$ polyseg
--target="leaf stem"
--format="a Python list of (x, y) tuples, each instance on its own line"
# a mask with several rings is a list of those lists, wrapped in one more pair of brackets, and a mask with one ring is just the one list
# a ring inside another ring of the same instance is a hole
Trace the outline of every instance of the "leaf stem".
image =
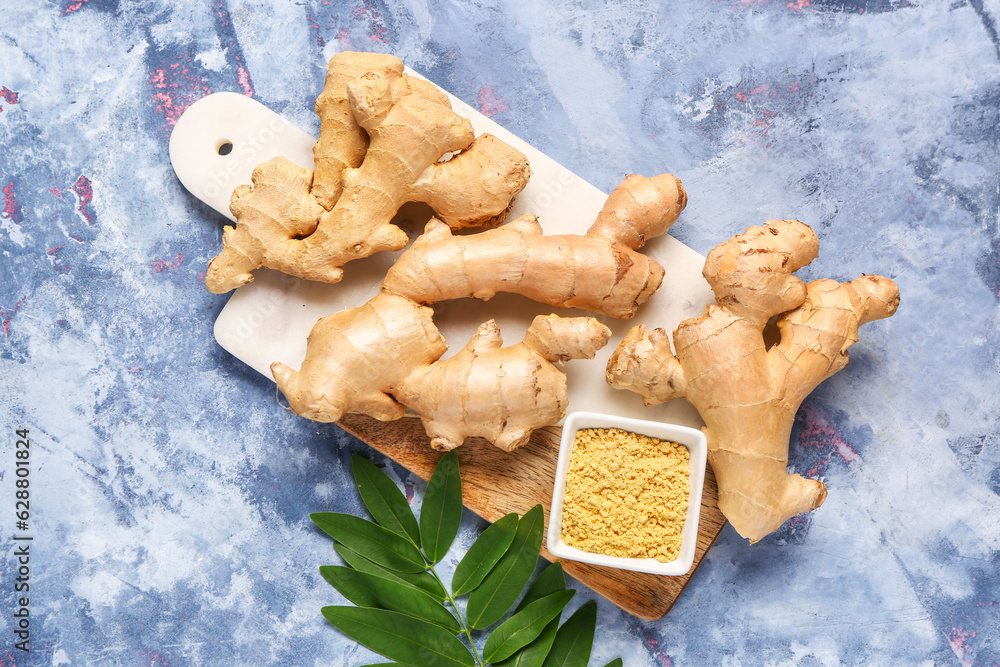
[(458, 607), (454, 597), (449, 589), (440, 578), (431, 563), (428, 570), (445, 591), (448, 600), (454, 609), (457, 617), (468, 640), (477, 664), (484, 667), (486, 664), (480, 656), (472, 637), (471, 631)]

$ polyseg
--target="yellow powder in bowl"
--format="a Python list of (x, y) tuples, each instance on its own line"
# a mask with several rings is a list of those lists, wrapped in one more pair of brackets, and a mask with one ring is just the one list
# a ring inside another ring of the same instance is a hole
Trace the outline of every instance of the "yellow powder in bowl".
[(561, 526), (563, 543), (587, 552), (626, 558), (653, 558), (662, 562), (674, 561), (680, 554), (681, 534), (688, 506), (690, 453), (685, 446), (615, 428), (597, 428), (577, 430), (568, 471)]

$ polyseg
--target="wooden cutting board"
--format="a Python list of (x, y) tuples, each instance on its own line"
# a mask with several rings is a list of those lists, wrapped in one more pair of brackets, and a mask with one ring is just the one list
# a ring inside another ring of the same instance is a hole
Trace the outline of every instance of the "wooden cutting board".
[[(233, 188), (249, 181), (254, 166), (280, 155), (311, 169), (314, 138), (252, 99), (233, 93), (216, 93), (193, 103), (178, 120), (170, 139), (170, 160), (181, 183), (201, 200), (232, 221), (228, 206)], [(224, 348), (268, 378), (270, 364), (277, 360), (297, 369), (304, 357), (309, 330), (319, 318), (369, 301), (398, 253), (382, 253), (346, 265), (344, 281), (333, 285), (309, 282), (271, 271), (257, 270), (254, 281), (235, 292), (215, 322), (215, 336)], [(636, 323), (671, 329), (682, 320), (700, 315), (715, 298), (701, 274), (704, 257), (666, 234), (647, 243), (641, 251), (657, 259), (666, 270), (663, 286), (629, 321), (595, 316), (612, 330), (611, 340), (594, 360), (569, 362), (564, 368), (568, 378), (570, 410), (585, 410), (701, 427), (700, 416), (682, 399), (646, 409), (635, 394), (610, 389), (603, 378), (607, 359), (626, 332)], [(490, 522), (510, 512), (522, 513), (541, 502), (547, 513), (553, 489), (560, 429), (556, 426), (536, 432), (528, 445), (508, 454), (484, 442), (470, 441), (458, 450), (463, 472), (465, 506)], [(585, 233), (608, 196), (459, 100), (450, 98), (457, 113), (470, 119), (478, 135), (488, 131), (528, 155), (533, 177), (514, 203), (510, 217), (534, 212), (546, 234)], [(661, 618), (668, 611), (690, 578), (641, 574), (563, 561), (566, 572), (630, 613), (645, 619)], [(470, 299), (435, 305), (435, 321), (452, 350), (462, 347), (484, 320), (496, 319), (507, 341), (518, 341), (535, 315), (551, 313), (552, 309), (515, 295), (499, 294), (487, 303)], [(349, 416), (340, 423), (345, 429), (426, 480), (440, 455), (430, 449), (420, 421), (411, 417), (385, 424), (362, 416)], [(692, 574), (725, 523), (717, 505), (716, 483), (710, 470), (704, 486), (697, 551)], [(431, 214), (426, 207), (406, 205), (394, 221), (415, 236)], [(558, 313), (567, 316), (594, 314), (566, 308)]]

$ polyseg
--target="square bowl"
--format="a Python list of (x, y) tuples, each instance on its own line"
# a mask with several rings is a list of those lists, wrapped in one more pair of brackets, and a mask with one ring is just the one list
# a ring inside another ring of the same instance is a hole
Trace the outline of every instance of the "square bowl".
[[(673, 424), (635, 419), (591, 412), (575, 412), (566, 417), (563, 426), (547, 535), (547, 548), (552, 555), (559, 558), (659, 575), (680, 576), (689, 572), (694, 560), (707, 458), (707, 440), (701, 430)], [(577, 431), (590, 428), (616, 428), (659, 439), (671, 441), (686, 446), (690, 454), (688, 507), (682, 532), (679, 556), (673, 561), (661, 562), (653, 558), (625, 558), (587, 552), (565, 544), (561, 535), (562, 517), (568, 471)]]

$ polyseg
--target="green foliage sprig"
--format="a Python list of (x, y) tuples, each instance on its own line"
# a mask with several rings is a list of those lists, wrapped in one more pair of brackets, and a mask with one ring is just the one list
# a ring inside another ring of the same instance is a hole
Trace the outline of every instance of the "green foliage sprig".
[[(440, 459), (426, 490), (419, 521), (396, 484), (372, 462), (356, 454), (352, 459), (353, 474), (361, 497), (373, 521), (347, 514), (323, 512), (309, 515), (317, 526), (335, 540), (334, 547), (346, 565), (319, 567), (323, 577), (355, 606), (329, 606), (322, 609), (323, 616), (346, 636), (395, 662), (383, 665), (410, 665), (425, 667), (587, 667), (596, 628), (596, 602), (584, 603), (560, 626), (561, 613), (576, 592), (567, 588), (560, 563), (549, 564), (529, 585), (541, 549), (544, 518), (541, 504), (520, 516), (512, 512), (489, 526), (466, 552), (453, 572), (450, 591), (433, 567), (447, 554), (458, 532), (462, 514), (462, 486), (457, 456), (451, 451)], [(480, 654), (473, 633), (490, 630)], [(455, 599), (468, 595), (463, 614)], [(605, 667), (622, 667), (620, 658)]]

